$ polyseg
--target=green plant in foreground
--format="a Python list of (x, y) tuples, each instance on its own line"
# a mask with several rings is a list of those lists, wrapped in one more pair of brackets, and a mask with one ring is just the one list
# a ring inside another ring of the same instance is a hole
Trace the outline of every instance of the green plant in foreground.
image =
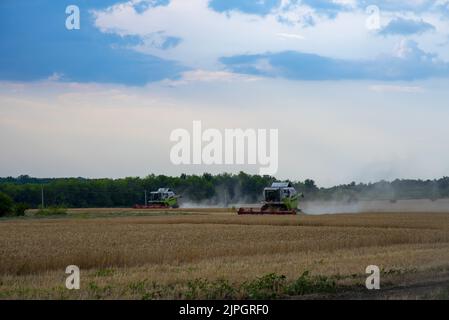
[(187, 288), (183, 295), (187, 299), (231, 299), (236, 297), (237, 289), (230, 284), (228, 280), (224, 279), (219, 279), (215, 281), (208, 281), (207, 279), (203, 279), (195, 279), (187, 282)]
[(42, 208), (37, 211), (35, 215), (38, 216), (56, 216), (67, 215), (67, 209), (60, 207), (50, 207), (44, 209)]
[(114, 270), (109, 268), (105, 268), (107, 269), (100, 269), (96, 271), (94, 275), (97, 277), (105, 277), (112, 276), (114, 274)]
[(282, 275), (278, 275), (274, 273), (271, 273), (264, 276), (257, 278), (256, 280), (245, 282), (242, 286), (243, 291), (246, 296), (251, 299), (273, 299), (277, 298), (283, 294), (286, 284), (286, 276)]
[(311, 276), (309, 271), (305, 271), (302, 275), (293, 282), (289, 282), (285, 276), (272, 273), (259, 277), (254, 280), (247, 281), (240, 285), (232, 285), (226, 280), (222, 279), (211, 282), (205, 279), (196, 279), (188, 282), (186, 291), (183, 296), (187, 299), (231, 299), (235, 298), (256, 299), (275, 299), (295, 295), (302, 295), (314, 293), (331, 293), (336, 291), (336, 285), (335, 281), (325, 276)]
[(209, 284), (208, 280), (199, 278), (200, 279), (195, 279), (187, 282), (187, 291), (186, 289), (185, 295), (186, 299), (198, 299), (202, 297), (207, 291), (207, 286), (208, 288)]
[(292, 283), (287, 286), (285, 293), (289, 295), (301, 295), (313, 293), (328, 293), (336, 291), (336, 285), (335, 281), (325, 276), (310, 276), (309, 271), (305, 271), (301, 276)]

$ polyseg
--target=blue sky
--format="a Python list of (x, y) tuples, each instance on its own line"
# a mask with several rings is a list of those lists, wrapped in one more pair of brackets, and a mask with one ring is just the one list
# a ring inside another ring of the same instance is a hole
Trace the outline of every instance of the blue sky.
[(408, 35), (419, 34), (432, 31), (435, 31), (435, 27), (433, 25), (422, 20), (416, 20), (400, 18), (395, 18), (388, 23), (380, 32), (383, 35)]
[[(1, 37), (0, 48), (1, 55), (0, 64), (0, 78), (4, 80), (17, 80), (30, 81), (44, 79), (58, 74), (62, 80), (81, 82), (122, 83), (133, 85), (142, 85), (149, 82), (174, 77), (185, 68), (172, 61), (126, 49), (141, 42), (140, 37), (128, 36), (121, 37), (115, 34), (106, 34), (99, 31), (94, 25), (93, 17), (89, 10), (108, 7), (118, 1), (48, 1), (43, 0), (33, 1), (7, 1), (0, 2)], [(81, 13), (81, 29), (74, 31), (68, 31), (65, 27), (66, 14), (64, 9), (71, 4), (75, 4), (79, 6)], [(161, 45), (168, 49), (180, 41), (176, 38), (169, 38)]]
[[(449, 0), (388, 1), (384, 0), (241, 0), (34, 0), (1, 0), (0, 8), (0, 148), (7, 151), (0, 159), (0, 176), (13, 175), (114, 177), (154, 173), (175, 174), (247, 170), (257, 172), (254, 168), (175, 167), (169, 163), (168, 137), (174, 128), (189, 128), (193, 120), (202, 120), (206, 127), (279, 128), (281, 141), (279, 177), (296, 179), (315, 178), (321, 185), (398, 178), (432, 178), (449, 174), (449, 152), (444, 148), (449, 142), (449, 129), (445, 123), (449, 116)], [(78, 5), (81, 13), (81, 30), (66, 30), (66, 6)]]
[[(305, 80), (343, 80), (341, 79), (362, 80), (368, 79), (375, 80), (410, 80), (437, 77), (449, 77), (449, 64), (444, 62), (439, 62), (433, 61), (433, 55), (430, 55), (420, 50), (416, 42), (410, 41), (403, 44), (412, 50), (406, 57), (381, 57), (375, 60), (357, 61), (349, 61), (338, 59), (334, 59), (312, 54), (306, 54), (292, 51), (277, 53), (272, 53), (256, 55), (248, 55), (234, 56), (227, 58), (222, 58), (221, 62), (234, 72), (273, 77), (283, 77), (288, 79)], [(269, 69), (259, 67), (261, 61), (270, 65)]]

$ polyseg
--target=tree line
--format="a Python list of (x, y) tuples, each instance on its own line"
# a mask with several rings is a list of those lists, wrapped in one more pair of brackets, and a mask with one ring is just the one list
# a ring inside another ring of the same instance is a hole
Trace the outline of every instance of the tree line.
[[(261, 200), (263, 188), (272, 184), (276, 179), (270, 176), (251, 175), (241, 172), (237, 174), (226, 173), (215, 175), (205, 173), (201, 175), (189, 175), (183, 174), (177, 177), (151, 174), (144, 178), (136, 177), (130, 177), (118, 179), (55, 178), (35, 178), (25, 175), (14, 177), (0, 178), (0, 191), (14, 202), (26, 205), (34, 209), (41, 205), (43, 193), (45, 206), (78, 207), (129, 207), (135, 204), (144, 204), (145, 191), (150, 192), (162, 187), (170, 187), (178, 194), (182, 196), (181, 202), (187, 203), (211, 205), (230, 205), (238, 203), (255, 203)], [(291, 181), (296, 189), (305, 195), (305, 200), (325, 200), (348, 201), (366, 200), (435, 199), (449, 197), (449, 176), (440, 179), (430, 180), (405, 180), (383, 181), (372, 183), (351, 183), (328, 188), (318, 187), (312, 178), (304, 181)]]

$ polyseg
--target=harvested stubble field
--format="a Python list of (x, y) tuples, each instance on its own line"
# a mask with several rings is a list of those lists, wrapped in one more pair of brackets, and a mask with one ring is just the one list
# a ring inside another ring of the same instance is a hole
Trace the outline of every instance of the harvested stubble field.
[[(449, 213), (399, 213), (347, 214), (312, 216), (240, 216), (222, 209), (197, 209), (171, 210), (163, 212), (110, 209), (70, 210), (66, 217), (6, 219), (0, 221), (0, 298), (76, 299), (95, 298), (113, 299), (118, 298), (233, 298), (284, 297), (317, 292), (331, 296), (365, 292), (366, 265), (377, 265), (382, 269), (381, 280), (383, 288), (405, 285), (410, 289), (395, 296), (401, 298), (448, 298), (449, 242)], [(67, 290), (65, 286), (65, 267), (76, 264), (81, 270), (81, 290)], [(414, 284), (437, 283), (428, 290), (414, 290)]]

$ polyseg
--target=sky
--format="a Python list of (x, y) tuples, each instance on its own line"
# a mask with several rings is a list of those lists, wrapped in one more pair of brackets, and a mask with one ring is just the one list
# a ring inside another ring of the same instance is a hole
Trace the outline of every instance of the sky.
[[(170, 160), (170, 132), (177, 128), (191, 129), (193, 120), (201, 120), (204, 128), (279, 129), (279, 163), (278, 178), (297, 180), (312, 178), (321, 186), (402, 178), (431, 179), (449, 175), (449, 127), (446, 120), (449, 116), (449, 0), (378, 1), (352, 0), (70, 0), (1, 0), (0, 8), (0, 176), (30, 175), (40, 177), (106, 177), (145, 176), (150, 173), (172, 175), (247, 171), (256, 174), (259, 167), (251, 165), (173, 165)], [(80, 8), (80, 29), (66, 29), (66, 8), (71, 4)]]

